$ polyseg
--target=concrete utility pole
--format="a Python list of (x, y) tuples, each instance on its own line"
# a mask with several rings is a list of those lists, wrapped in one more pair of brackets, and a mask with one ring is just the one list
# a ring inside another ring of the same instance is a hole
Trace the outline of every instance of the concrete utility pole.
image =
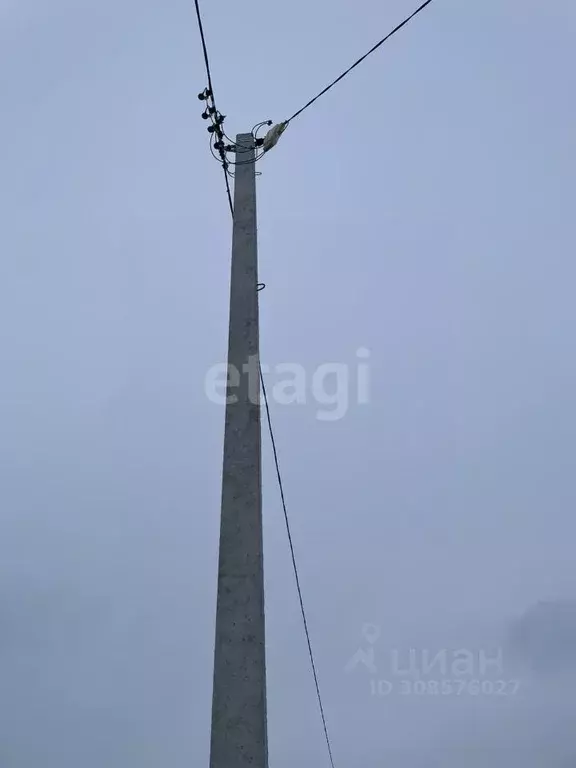
[(235, 177), (228, 359), (229, 370), (225, 426), (214, 667), (210, 768), (268, 768), (267, 735), (262, 513), (261, 506), (261, 433), (258, 372), (259, 348), (256, 195), (253, 134), (239, 134), (236, 140), (239, 151), (236, 155)]

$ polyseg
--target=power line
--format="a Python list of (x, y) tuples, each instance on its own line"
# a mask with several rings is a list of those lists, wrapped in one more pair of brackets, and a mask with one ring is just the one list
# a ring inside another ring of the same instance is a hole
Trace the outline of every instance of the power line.
[(288, 123), (292, 121), (340, 81), (346, 77), (349, 73), (401, 29), (430, 4), (433, 0), (427, 0), (425, 2), (381, 40), (337, 78), (332, 82), (294, 114), (286, 122)]
[[(298, 570), (293, 543), (290, 524), (284, 492), (284, 488), (269, 404), (261, 366), (259, 362), (259, 373), (265, 408), (267, 424), (271, 442), (276, 473), (287, 534), (300, 607), (315, 686), (318, 703), (322, 721), (323, 729), (328, 751), (331, 768), (335, 768), (334, 763), (330, 738), (328, 732), (320, 688), (304, 605)], [(264, 283), (257, 286), (258, 291), (265, 287)], [(228, 176), (226, 172), (227, 188), (229, 192)], [(233, 207), (230, 201), (231, 212), (233, 216)]]
[[(267, 424), (271, 442), (276, 473), (287, 534), (300, 607), (315, 686), (316, 692), (331, 768), (335, 768), (334, 763), (332, 749), (325, 716), (321, 693), (304, 605), (298, 570), (285, 497), (284, 488), (269, 404), (261, 366), (259, 362), (259, 373), (265, 408)], [(259, 291), (264, 288), (265, 284), (258, 284), (257, 289)], [(226, 174), (227, 187), (229, 191), (228, 175)], [(232, 202), (230, 203), (231, 211), (233, 216)]]
[(223, 168), (226, 187), (227, 196), (230, 210), (232, 216), (234, 216), (234, 209), (231, 194), (228, 171), (226, 166), (223, 162), (222, 166)]
[[(315, 686), (318, 703), (322, 721), (323, 729), (328, 751), (331, 768), (335, 768), (330, 738), (328, 731), (316, 667), (304, 605), (290, 524), (285, 497), (284, 488), (269, 404), (262, 369), (259, 362), (259, 373), (265, 408), (267, 424), (271, 442), (276, 473), (287, 534), (300, 607)], [(263, 283), (257, 286), (258, 291), (265, 287)], [(227, 187), (229, 191), (228, 177), (226, 173)], [(232, 215), (233, 211), (232, 203), (230, 203)]]
[(282, 505), (290, 549), (293, 568), (304, 627), (319, 707), (328, 751), (331, 768), (334, 768), (334, 764), (331, 745), (326, 722), (320, 689), (304, 606), (298, 571), (285, 498), (276, 444), (265, 385), (261, 367), (260, 368), (260, 377), (268, 425)]
[(199, 0), (195, 0), (195, 6), (197, 17), (203, 52), (207, 76), (208, 86), (213, 95), (214, 92), (212, 84), (209, 60), (202, 19), (199, 4)]
[[(219, 112), (217, 111), (212, 81), (211, 72), (207, 48), (202, 18), (199, 4), (199, 0), (194, 0), (197, 18), (205, 64), (208, 85), (208, 89), (212, 101), (212, 105), (215, 115), (218, 116)], [(226, 155), (221, 151), (221, 160), (225, 178), (227, 197), (231, 213), (233, 216), (233, 206), (229, 182), (227, 166)], [(219, 124), (216, 122), (216, 129), (219, 130)], [(219, 139), (223, 138), (222, 137), (220, 128)]]

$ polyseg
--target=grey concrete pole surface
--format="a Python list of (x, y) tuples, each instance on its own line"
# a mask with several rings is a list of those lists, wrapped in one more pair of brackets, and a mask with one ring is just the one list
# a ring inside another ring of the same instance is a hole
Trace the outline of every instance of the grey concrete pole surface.
[(239, 134), (236, 141), (241, 150), (236, 155), (235, 177), (228, 359), (229, 371), (225, 426), (213, 689), (210, 768), (268, 768), (267, 733), (262, 516), (261, 511), (261, 435), (258, 366), (259, 349), (256, 199), (254, 144), (252, 134)]

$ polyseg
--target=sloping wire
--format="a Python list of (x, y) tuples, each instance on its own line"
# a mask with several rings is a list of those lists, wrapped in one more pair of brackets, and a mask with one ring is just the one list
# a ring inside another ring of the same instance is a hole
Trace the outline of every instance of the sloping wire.
[(356, 67), (406, 25), (416, 16), (426, 8), (433, 0), (427, 0), (408, 17), (398, 25), (388, 34), (376, 44), (366, 53), (355, 62), (345, 71), (290, 117), (286, 122), (289, 123), (300, 115), (335, 85), (343, 79)]
[(275, 466), (283, 511), (288, 538), (300, 607), (307, 643), (316, 692), (331, 768), (334, 768), (334, 763), (331, 742), (329, 737), (317, 672), (303, 600), (293, 542), (285, 497), (283, 484), (272, 421), (263, 375), (260, 366), (260, 377), (268, 426), (272, 447)]
[[(194, 0), (203, 53), (207, 77), (208, 87), (211, 93), (212, 102), (216, 111), (216, 103), (214, 94), (214, 90), (212, 82), (211, 71), (208, 54), (201, 13), (200, 11), (199, 0)], [(226, 160), (224, 155), (222, 159), (222, 165), (224, 172), (227, 196), (230, 210), (233, 216), (233, 205), (230, 188), (228, 176)]]

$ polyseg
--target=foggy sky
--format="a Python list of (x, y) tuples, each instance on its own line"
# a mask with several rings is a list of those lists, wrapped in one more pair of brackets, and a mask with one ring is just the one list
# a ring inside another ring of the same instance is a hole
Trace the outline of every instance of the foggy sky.
[[(373, 697), (366, 668), (344, 672), (368, 621), (382, 628), (378, 649), (496, 648), (508, 621), (537, 599), (575, 596), (574, 525), (575, 488), (574, 233), (574, 3), (570, 0), (439, 0), (292, 124), (259, 168), (258, 198), (262, 362), (300, 364), (310, 383), (320, 364), (339, 363), (355, 374), (358, 348), (370, 350), (371, 398), (366, 406), (351, 401), (344, 419), (323, 421), (309, 389), (305, 405), (272, 406), (296, 550), (337, 768), (448, 766), (554, 765), (572, 751), (570, 689), (524, 680), (517, 697)], [(0, 280), (0, 766), (4, 768), (134, 768), (206, 766), (208, 761), (223, 424), (223, 410), (204, 393), (205, 375), (226, 357), (231, 229), (221, 170), (211, 157), (197, 94), (206, 84), (192, 0), (0, 0), (1, 181)], [(203, 3), (215, 90), (229, 135), (247, 131), (260, 120), (284, 120), (415, 8), (410, 0), (267, 3)], [(328, 766), (268, 442), (264, 437), (264, 493), (270, 755), (273, 768)], [(518, 674), (505, 659), (504, 678)]]

